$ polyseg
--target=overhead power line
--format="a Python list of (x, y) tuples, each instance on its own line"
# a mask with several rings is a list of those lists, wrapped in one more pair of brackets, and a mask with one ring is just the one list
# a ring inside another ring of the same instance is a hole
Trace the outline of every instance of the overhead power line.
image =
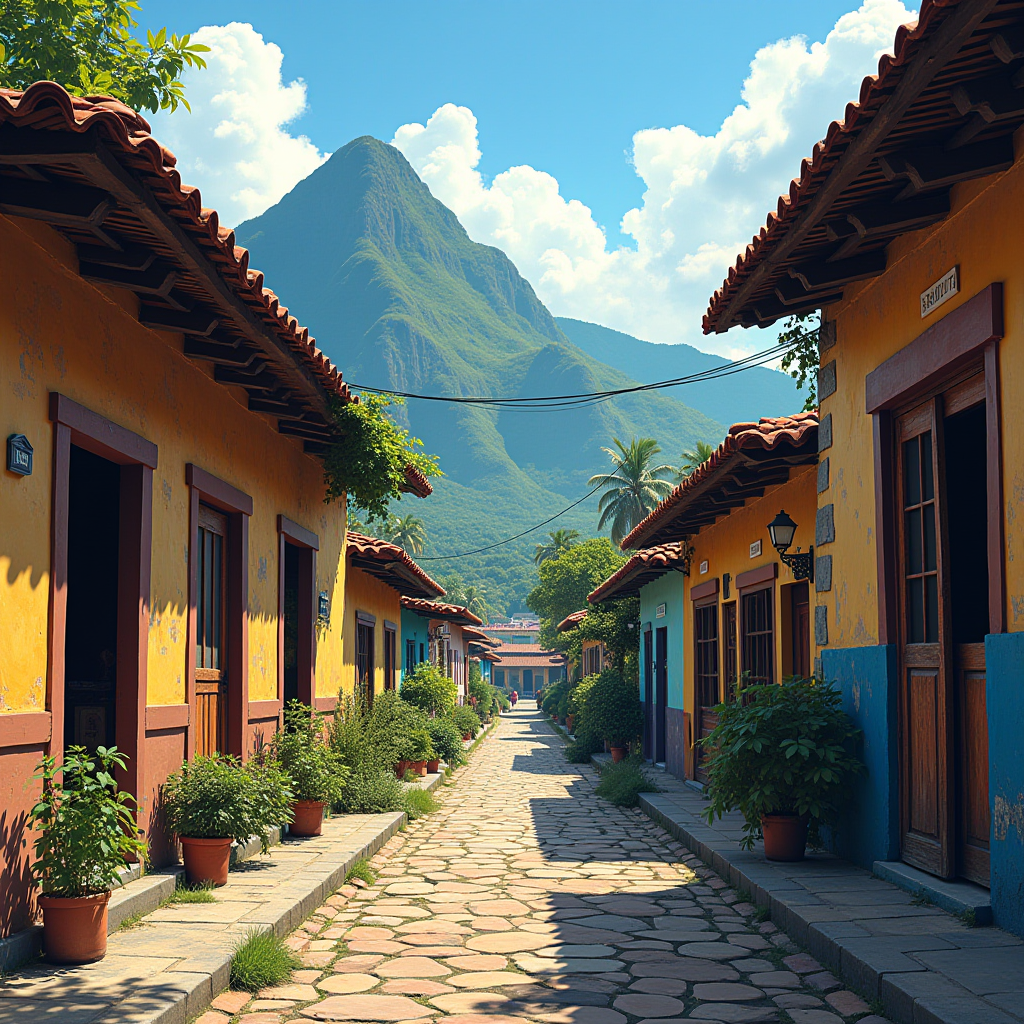
[(350, 383), (353, 389), (406, 399), (505, 409), (542, 409), (578, 407), (604, 402), (619, 396), (699, 383), (724, 377), (774, 361), (791, 348), (793, 343), (775, 345), (758, 353), (693, 374), (667, 380), (604, 391), (562, 395), (505, 398), (440, 395), (428, 395)]

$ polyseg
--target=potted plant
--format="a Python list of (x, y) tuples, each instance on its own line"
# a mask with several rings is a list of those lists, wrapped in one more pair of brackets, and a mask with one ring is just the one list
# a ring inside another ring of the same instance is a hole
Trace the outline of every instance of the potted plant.
[(790, 677), (781, 684), (743, 686), (738, 700), (717, 706), (718, 724), (702, 742), (709, 754), (705, 762), (710, 803), (704, 814), (709, 824), (736, 808), (745, 818), (743, 848), (751, 849), (755, 840), (763, 836), (766, 859), (791, 862), (803, 858), (810, 824), (813, 839), (817, 839), (820, 825), (835, 823), (853, 777), (864, 770), (852, 749), (860, 734), (842, 708), (842, 698), (835, 686), (816, 679)]
[(164, 805), (168, 827), (181, 841), (184, 866), (189, 883), (211, 882), (216, 886), (226, 885), (232, 842), (244, 843), (253, 837), (259, 838), (264, 853), (269, 851), (268, 829), (291, 821), (292, 795), (289, 778), (265, 751), (244, 766), (234, 757), (214, 757), (198, 756), (169, 777), (163, 787)]
[(480, 726), (479, 718), (470, 707), (463, 705), (455, 709), (452, 715), (452, 721), (460, 731), (463, 741), (473, 740), (479, 730)]
[[(450, 718), (435, 718), (428, 723), (428, 729), (436, 757), (443, 759), (447, 766), (454, 769), (462, 763), (463, 757), (463, 749), (461, 732)], [(432, 764), (428, 761), (428, 772)]]
[(400, 695), (403, 700), (419, 708), (433, 717), (449, 716), (457, 705), (458, 691), (456, 684), (445, 676), (435, 664), (424, 662), (417, 666), (402, 682)]
[(614, 669), (605, 669), (597, 676), (586, 697), (586, 716), (588, 728), (607, 741), (614, 764), (621, 761), (627, 756), (628, 744), (641, 732), (643, 725), (643, 713), (637, 684), (624, 678), (620, 672)]
[(321, 834), (325, 806), (341, 798), (348, 772), (341, 755), (331, 750), (324, 739), (324, 716), (313, 711), (312, 707), (291, 700), (285, 708), (285, 730), (275, 735), (272, 744), (273, 754), (290, 780), (293, 799), (290, 835), (302, 837), (317, 836)]
[(422, 777), (427, 774), (427, 761), (434, 757), (434, 752), (429, 733), (426, 728), (415, 728), (410, 731), (405, 745), (403, 749), (403, 760), (407, 769)]
[(42, 781), (41, 797), (29, 814), (31, 825), (38, 833), (34, 841), (33, 877), (40, 886), (39, 905), (43, 914), (44, 948), (47, 959), (54, 963), (71, 964), (92, 962), (106, 955), (108, 906), (111, 888), (120, 881), (119, 873), (129, 857), (144, 858), (146, 847), (138, 832), (133, 813), (134, 798), (117, 787), (112, 771), (126, 768), (126, 756), (115, 748), (98, 747), (94, 755), (81, 746), (68, 747), (60, 768), (49, 755), (40, 761), (35, 778)]

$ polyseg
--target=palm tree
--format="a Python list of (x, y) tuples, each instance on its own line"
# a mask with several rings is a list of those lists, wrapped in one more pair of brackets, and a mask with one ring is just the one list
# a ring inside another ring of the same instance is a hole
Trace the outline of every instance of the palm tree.
[(578, 540), (580, 536), (579, 531), (572, 529), (560, 529), (549, 533), (549, 542), (542, 544), (538, 544), (535, 549), (534, 562), (538, 565), (545, 561), (556, 558), (565, 551), (569, 550)]
[(390, 542), (402, 547), (405, 551), (414, 556), (421, 555), (425, 547), (426, 539), (426, 533), (422, 520), (410, 514), (403, 517), (395, 519), (390, 525), (387, 538)]
[(672, 485), (662, 477), (675, 472), (675, 467), (668, 465), (650, 466), (651, 460), (662, 451), (654, 439), (633, 437), (627, 449), (618, 438), (612, 438), (617, 450), (602, 448), (611, 458), (614, 468), (612, 473), (594, 475), (588, 482), (588, 486), (606, 488), (599, 501), (598, 509), (601, 514), (598, 525), (599, 531), (611, 522), (611, 540), (617, 545), (672, 489)]
[(697, 440), (693, 451), (682, 451), (682, 464), (675, 474), (675, 482), (680, 483), (713, 455), (714, 449), (708, 442)]
[(462, 606), (481, 618), (487, 620), (488, 607), (485, 598), (486, 590), (483, 585), (470, 584), (463, 587), (460, 597)]

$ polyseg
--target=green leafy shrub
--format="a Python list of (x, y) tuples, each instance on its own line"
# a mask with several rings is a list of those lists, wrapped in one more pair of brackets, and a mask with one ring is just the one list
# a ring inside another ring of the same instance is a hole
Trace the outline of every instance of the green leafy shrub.
[(443, 675), (436, 665), (424, 661), (403, 681), (400, 693), (401, 698), (429, 714), (440, 716), (450, 715), (457, 703), (458, 691), (455, 683)]
[(565, 719), (569, 713), (568, 709), (569, 705), (569, 694), (567, 690), (560, 698), (557, 705), (556, 712), (557, 716), (561, 719)]
[(578, 728), (574, 740), (565, 746), (564, 751), (567, 762), (575, 764), (585, 764), (590, 763), (593, 754), (599, 752), (603, 747), (603, 742), (595, 739), (589, 735), (580, 735)]
[(577, 724), (581, 723), (584, 717), (586, 700), (594, 684), (598, 678), (598, 674), (593, 674), (584, 678), (570, 688), (568, 700), (568, 713), (573, 714)]
[(495, 688), (478, 676), (470, 680), (469, 687), (469, 697), (475, 701), (474, 709), (482, 722), (487, 723), (499, 708)]
[(412, 729), (407, 735), (406, 740), (402, 748), (401, 759), (412, 762), (426, 761), (434, 759), (435, 753), (428, 730), (424, 727)]
[(462, 734), (451, 718), (433, 718), (428, 723), (428, 729), (436, 756), (444, 761), (451, 767), (458, 767), (464, 761), (464, 749), (462, 743)]
[(340, 799), (336, 805), (337, 809), (346, 813), (379, 813), (401, 810), (403, 806), (403, 786), (391, 767), (385, 768), (369, 763), (359, 765), (352, 770)]
[(502, 712), (510, 710), (511, 705), (505, 693), (500, 689), (492, 685), (495, 700)]
[(863, 764), (851, 751), (860, 734), (843, 710), (841, 694), (834, 685), (817, 680), (792, 677), (780, 684), (744, 686), (739, 700), (715, 707), (719, 725), (701, 742), (709, 754), (705, 763), (710, 803), (704, 814), (709, 823), (736, 808), (745, 818), (743, 846), (749, 850), (760, 835), (762, 815), (776, 813), (809, 816), (813, 841), (821, 825), (836, 823), (852, 778), (863, 771)]
[(643, 769), (641, 760), (636, 757), (630, 757), (616, 764), (609, 763), (601, 769), (601, 780), (595, 790), (596, 794), (606, 799), (614, 805), (624, 807), (636, 807), (639, 803), (639, 793), (658, 792), (659, 788)]
[(119, 880), (119, 872), (130, 854), (144, 859), (146, 846), (139, 836), (132, 809), (136, 802), (131, 795), (118, 789), (112, 772), (126, 767), (127, 757), (115, 748), (98, 747), (94, 756), (81, 746), (70, 746), (59, 769), (53, 757), (45, 756), (38, 764), (36, 778), (42, 781), (42, 794), (29, 815), (31, 826), (39, 833), (33, 844), (35, 858), (31, 870), (43, 893), (49, 896), (71, 898), (106, 892)]
[(254, 928), (249, 930), (236, 946), (231, 963), (230, 985), (234, 989), (255, 993), (264, 988), (281, 984), (290, 979), (294, 970), (302, 966), (298, 955), (285, 945), (284, 941), (269, 931), (261, 931)]
[(407, 755), (414, 732), (426, 731), (428, 718), (425, 712), (402, 699), (396, 691), (388, 690), (376, 696), (366, 722), (365, 735), (368, 748), (365, 752), (365, 758), (378, 766), (392, 768), (402, 759), (409, 759)]
[(643, 716), (637, 684), (624, 678), (620, 672), (614, 669), (605, 669), (598, 676), (587, 695), (584, 712), (584, 720), (588, 733), (607, 740), (614, 746), (624, 745), (636, 739), (643, 727)]
[(461, 706), (456, 708), (452, 715), (452, 721), (462, 736), (469, 735), (472, 739), (476, 736), (480, 729), (480, 720), (477, 714), (471, 707), (465, 706)]
[(439, 805), (432, 793), (424, 789), (413, 787), (406, 790), (403, 797), (403, 807), (411, 821), (438, 809)]
[(197, 756), (192, 763), (184, 762), (179, 772), (170, 775), (163, 788), (165, 814), (169, 829), (176, 835), (194, 838), (230, 838), (240, 843), (257, 835), (265, 853), (269, 850), (268, 828), (285, 825), (292, 818), (291, 805), (293, 799), (290, 780), (274, 759), (266, 754), (254, 758), (244, 766), (232, 757), (220, 758)]
[(331, 749), (324, 740), (324, 716), (314, 712), (311, 707), (291, 700), (285, 708), (285, 730), (274, 735), (273, 752), (290, 779), (294, 800), (317, 801), (332, 804), (340, 798), (349, 770), (340, 754)]
[(542, 709), (544, 713), (552, 717), (557, 716), (559, 703), (568, 694), (569, 686), (564, 679), (545, 689), (542, 704)]

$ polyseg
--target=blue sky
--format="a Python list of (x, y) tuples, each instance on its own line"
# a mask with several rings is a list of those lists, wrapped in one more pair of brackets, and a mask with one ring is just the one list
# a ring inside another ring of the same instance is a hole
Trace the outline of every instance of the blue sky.
[(323, 2), (143, 0), (142, 26), (194, 32), (217, 46), (210, 70), (186, 79), (195, 113), (154, 117), (154, 132), (177, 153), (183, 175), (231, 224), (260, 213), (346, 141), (366, 133), (398, 145), (438, 198), (454, 210), (473, 238), (505, 250), (554, 313), (602, 323), (657, 342), (686, 341), (730, 355), (764, 346), (769, 340), (755, 332), (702, 341), (699, 321), (708, 297), (811, 149), (891, 44), (897, 24), (916, 16), (898, 0), (733, 0), (582, 0)]

